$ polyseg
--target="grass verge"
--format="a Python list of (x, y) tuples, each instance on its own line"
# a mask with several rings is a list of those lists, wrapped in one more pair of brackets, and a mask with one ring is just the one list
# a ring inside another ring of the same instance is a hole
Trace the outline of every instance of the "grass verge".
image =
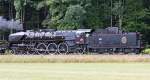
[(110, 62), (113, 63), (121, 63), (136, 62), (150, 62), (150, 55), (49, 55), (45, 56), (41, 55), (1, 55), (0, 58), (0, 63), (107, 63), (105, 62), (110, 63)]

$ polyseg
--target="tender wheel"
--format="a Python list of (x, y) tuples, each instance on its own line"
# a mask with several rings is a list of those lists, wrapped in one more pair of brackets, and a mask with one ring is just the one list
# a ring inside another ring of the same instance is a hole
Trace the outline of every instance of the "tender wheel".
[(138, 54), (140, 54), (140, 50), (139, 49), (135, 49), (135, 53)]
[(47, 48), (48, 53), (53, 55), (57, 53), (57, 45), (54, 43), (50, 43)]
[(60, 43), (58, 46), (58, 53), (61, 54), (67, 54), (68, 52), (68, 45), (65, 43)]
[(47, 46), (43, 43), (39, 43), (41, 44), (38, 44), (36, 50), (37, 48), (37, 53), (41, 55), (42, 54), (46, 54), (47, 53), (46, 48), (47, 50)]

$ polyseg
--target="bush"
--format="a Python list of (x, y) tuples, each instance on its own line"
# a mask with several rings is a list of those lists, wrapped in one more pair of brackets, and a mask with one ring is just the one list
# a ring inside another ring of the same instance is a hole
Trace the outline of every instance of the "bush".
[(150, 54), (150, 49), (145, 49), (144, 51), (143, 49), (143, 54)]

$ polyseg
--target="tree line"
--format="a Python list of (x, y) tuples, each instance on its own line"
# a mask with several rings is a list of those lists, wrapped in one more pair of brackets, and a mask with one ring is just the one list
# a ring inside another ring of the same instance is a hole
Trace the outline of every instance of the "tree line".
[(99, 28), (103, 28), (112, 26), (116, 26), (119, 27), (124, 30), (129, 31), (134, 31), (141, 32), (143, 35), (143, 40), (144, 40), (150, 44), (150, 37), (148, 37), (150, 32), (150, 1), (148, 0), (0, 0), (0, 15), (5, 17), (6, 19), (10, 20), (12, 19), (19, 20), (23, 23), (24, 29), (24, 30), (31, 29), (47, 28), (62, 29), (66, 30), (67, 29), (88, 28), (96, 29)]

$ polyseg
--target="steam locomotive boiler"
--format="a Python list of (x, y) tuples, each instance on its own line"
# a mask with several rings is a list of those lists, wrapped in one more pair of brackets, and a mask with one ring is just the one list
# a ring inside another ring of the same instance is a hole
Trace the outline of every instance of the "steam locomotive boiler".
[[(12, 51), (12, 53), (19, 54), (66, 54), (70, 52), (74, 52), (79, 49), (76, 47), (79, 47), (81, 43), (84, 44), (86, 44), (78, 38), (83, 37), (82, 35), (81, 37), (82, 33), (84, 33), (87, 31), (75, 30), (67, 30), (63, 31), (47, 30), (31, 31), (30, 30), (25, 32), (21, 32), (15, 33), (10, 35), (9, 38), (10, 47), (9, 47)], [(82, 40), (84, 40), (83, 38)]]
[[(11, 49), (13, 53), (20, 54), (41, 54), (56, 53), (57, 49), (57, 45), (59, 45), (59, 48), (62, 48), (67, 46), (63, 43), (64, 41), (64, 36), (58, 35), (55, 33), (55, 30), (47, 30), (33, 31), (29, 31), (31, 30), (24, 32), (20, 32), (12, 34), (9, 37), (10, 49)], [(60, 49), (59, 52), (61, 53)]]

